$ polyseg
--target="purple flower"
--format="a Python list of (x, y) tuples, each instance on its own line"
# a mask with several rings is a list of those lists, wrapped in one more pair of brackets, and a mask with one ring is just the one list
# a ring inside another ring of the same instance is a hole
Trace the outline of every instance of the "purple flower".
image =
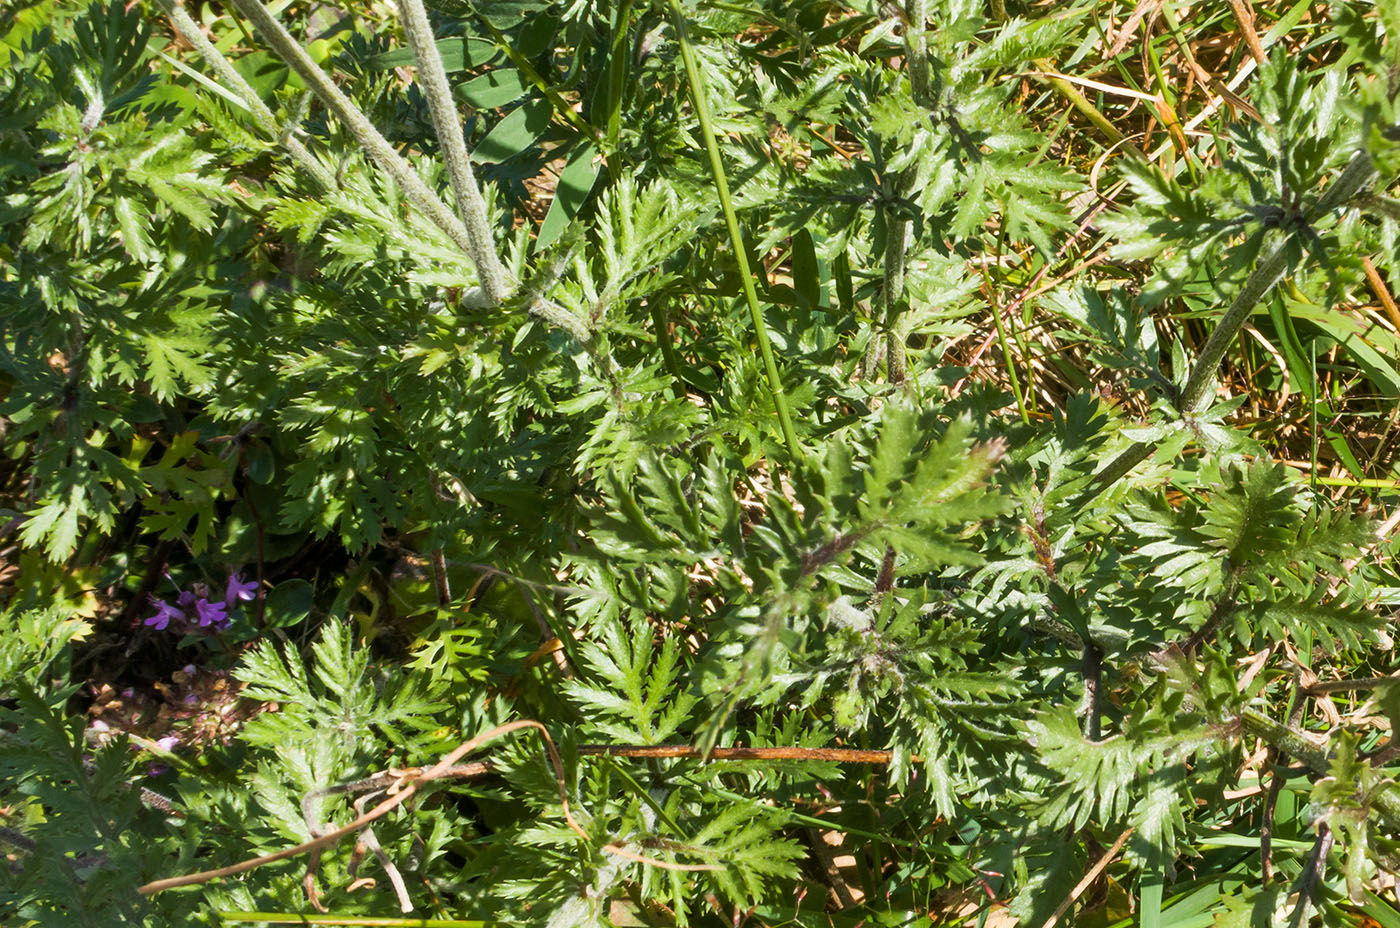
[(165, 630), (172, 620), (183, 620), (184, 612), (179, 608), (161, 600), (155, 600), (157, 610), (156, 614), (146, 619), (144, 624), (160, 630)]
[(244, 581), (241, 572), (236, 573), (230, 572), (228, 579), (224, 603), (225, 607), (232, 607), (236, 600), (249, 601), (253, 600), (256, 596), (258, 585), (256, 581)]
[(207, 627), (212, 625), (217, 628), (222, 628), (228, 625), (230, 621), (226, 613), (227, 608), (223, 602), (211, 602), (200, 597), (195, 605), (200, 627)]
[(187, 612), (196, 605), (196, 597), (194, 593), (190, 591), (182, 591), (178, 596), (176, 601), (176, 605)]
[(162, 750), (169, 752), (173, 751), (178, 744), (180, 739), (177, 735), (168, 735), (159, 739), (154, 743)]

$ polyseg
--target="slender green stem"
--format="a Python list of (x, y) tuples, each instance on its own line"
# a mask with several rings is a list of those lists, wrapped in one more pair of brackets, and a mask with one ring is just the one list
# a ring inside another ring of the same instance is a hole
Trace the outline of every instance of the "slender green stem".
[(1385, 490), (1400, 490), (1400, 481), (1382, 479), (1311, 476), (1311, 483), (1318, 485)]
[(1013, 357), (1001, 315), (1001, 309), (995, 305), (991, 305), (992, 314), (1000, 346), (1002, 350), (1006, 369), (1018, 411), (1023, 423), (1029, 424), (1029, 415), (1021, 391)]
[[(1116, 144), (1124, 142), (1126, 137), (1084, 95), (1075, 85), (1063, 79), (1046, 73), (1043, 77), (1071, 106), (1082, 114), (1112, 142)], [(1047, 59), (1037, 59), (1033, 62), (1042, 72), (1052, 72), (1056, 70), (1053, 62)], [(1142, 152), (1131, 144), (1123, 146), (1123, 150), (1129, 155), (1139, 159), (1143, 158)]]
[(724, 215), (741, 280), (785, 444), (793, 461), (801, 460), (802, 451), (793, 426), (779, 372), (756, 291), (741, 231), (731, 199), (720, 153), (712, 127), (704, 83), (695, 56), (686, 19), (677, 0), (671, 0), (671, 10), (696, 114), (705, 143), (722, 211)]
[(1309, 341), (1310, 371), (1312, 389), (1309, 400), (1310, 438), (1311, 438), (1310, 459), (1310, 489), (1315, 492), (1319, 481), (1318, 474), (1318, 455), (1319, 447), (1317, 421), (1317, 408), (1319, 401), (1317, 386), (1316, 359), (1316, 339)]
[(509, 276), (496, 251), (487, 207), (474, 177), (460, 119), (427, 13), (422, 0), (399, 0), (405, 34), (415, 56), (418, 80), (424, 92), (456, 197), (459, 216), (470, 238), (469, 254), (476, 268), (485, 297), (493, 305), (500, 304), (509, 293)]
[(360, 109), (348, 99), (259, 0), (233, 0), (234, 6), (248, 18), (276, 54), (298, 74), (318, 98), (349, 130), (374, 162), (396, 182), (409, 201), (445, 233), (469, 257), (476, 247), (471, 235), (454, 214), (378, 131)]
[(337, 186), (334, 174), (297, 139), (281, 127), (275, 115), (256, 92), (215, 45), (206, 38), (201, 28), (181, 5), (173, 0), (158, 0), (177, 31), (201, 56), (229, 91), (245, 105), (260, 128), (284, 147), (292, 158), (326, 191), (334, 190)]
[(659, 301), (649, 301), (650, 313), (656, 333), (656, 337), (667, 369), (674, 379), (678, 396), (684, 396), (686, 387), (680, 360), (673, 343), (669, 322), (665, 308)]
[(612, 39), (609, 52), (608, 89), (608, 107), (606, 131), (607, 147), (607, 161), (609, 172), (614, 182), (620, 177), (620, 165), (618, 151), (620, 135), (620, 122), (623, 88), (627, 67), (627, 47), (628, 25), (634, 0), (615, 0), (616, 4), (612, 26)]
[(658, 819), (671, 830), (672, 834), (679, 837), (687, 834), (667, 812), (665, 808), (615, 759), (606, 755), (601, 758), (602, 762), (611, 767), (613, 773), (617, 775), (634, 794), (655, 813)]
[(576, 112), (571, 102), (565, 99), (552, 82), (539, 73), (531, 63), (513, 47), (509, 38), (496, 27), (489, 18), (477, 12), (477, 21), (492, 37), (497, 46), (525, 79), (551, 103), (555, 115), (560, 117), (600, 147), (604, 141), (599, 131)]
[[(1020, 417), (1025, 424), (1029, 424), (1029, 418), (1027, 404), (1017, 376), (1014, 361), (1006, 331), (1012, 324), (1010, 317), (1003, 319), (1003, 307), (999, 305), (989, 269), (984, 265), (984, 276), (991, 309), (1010, 384)], [(1031, 366), (1031, 357), (1028, 343), (1018, 337), (1018, 342), (1026, 359), (1027, 367), (1027, 394), (1033, 389), (1033, 372)], [(1005, 223), (997, 234), (995, 256), (997, 269), (1001, 268), (1005, 231)]]

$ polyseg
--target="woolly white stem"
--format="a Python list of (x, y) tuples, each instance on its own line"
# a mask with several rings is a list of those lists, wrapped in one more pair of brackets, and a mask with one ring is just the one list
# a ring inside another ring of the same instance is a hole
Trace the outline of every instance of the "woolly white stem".
[(472, 241), (469, 253), (476, 267), (484, 292), (492, 304), (500, 304), (509, 293), (508, 275), (497, 254), (485, 203), (473, 174), (459, 116), (447, 80), (446, 74), (422, 0), (398, 0), (406, 36), (415, 56), (418, 80), (428, 101), (430, 112), (456, 197), (459, 215)]

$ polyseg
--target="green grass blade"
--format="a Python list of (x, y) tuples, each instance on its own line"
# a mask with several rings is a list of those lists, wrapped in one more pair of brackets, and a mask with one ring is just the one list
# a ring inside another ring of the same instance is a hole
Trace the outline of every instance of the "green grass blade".
[(708, 157), (748, 305), (785, 444), (793, 461), (801, 460), (802, 452), (791, 419), (785, 394), (757, 294), (742, 235), (731, 199), (718, 146), (712, 127), (704, 85), (695, 56), (686, 20), (677, 0), (671, 0), (671, 8), (685, 70), (700, 127), (705, 140)]

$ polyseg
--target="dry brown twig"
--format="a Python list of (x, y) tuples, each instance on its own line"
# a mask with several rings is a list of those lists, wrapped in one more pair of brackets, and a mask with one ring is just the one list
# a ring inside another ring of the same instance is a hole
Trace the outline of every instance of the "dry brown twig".
[[(246, 872), (268, 864), (324, 849), (361, 830), (416, 795), (422, 787), (436, 780), (480, 775), (490, 770), (490, 765), (482, 761), (458, 766), (457, 761), (483, 744), (503, 735), (526, 728), (540, 731), (554, 772), (565, 823), (585, 841), (592, 841), (570, 812), (562, 762), (551, 737), (543, 724), (529, 719), (500, 725), (459, 745), (431, 768), (392, 769), (362, 781), (331, 787), (308, 794), (307, 799), (334, 793), (382, 789), (391, 780), (394, 784), (387, 798), (346, 825), (296, 846), (250, 859), (225, 867), (154, 881), (139, 887), (138, 892), (146, 895)], [(888, 764), (892, 756), (890, 751), (829, 748), (776, 747), (772, 748), (713, 748), (707, 758), (714, 760), (794, 760), (851, 763)], [(641, 758), (701, 758), (708, 756), (690, 745), (633, 746), (585, 745), (578, 748), (578, 754)], [(668, 870), (688, 872), (716, 871), (721, 867), (708, 864), (685, 865), (647, 857), (615, 844), (604, 845), (603, 851), (635, 862)]]
[(1084, 876), (1067, 897), (1044, 924), (1041, 928), (1054, 928), (1058, 921), (1116, 857), (1133, 832), (1131, 827), (1122, 832), (1116, 841)]
[[(330, 846), (357, 832), (405, 802), (434, 780), (443, 779), (462, 757), (491, 740), (521, 729), (534, 729), (540, 732), (555, 773), (563, 815), (567, 826), (587, 842), (591, 839), (570, 813), (562, 762), (550, 735), (541, 723), (531, 720), (521, 720), (496, 727), (461, 744), (432, 767), (422, 772), (401, 790), (383, 800), (371, 810), (343, 826), (297, 846), (246, 860), (230, 866), (154, 881), (139, 887), (138, 892), (145, 895), (243, 873), (262, 866)], [(611, 844), (604, 847), (604, 851), (644, 864), (672, 870), (705, 871), (719, 869), (712, 865), (685, 865), (649, 858)]]

